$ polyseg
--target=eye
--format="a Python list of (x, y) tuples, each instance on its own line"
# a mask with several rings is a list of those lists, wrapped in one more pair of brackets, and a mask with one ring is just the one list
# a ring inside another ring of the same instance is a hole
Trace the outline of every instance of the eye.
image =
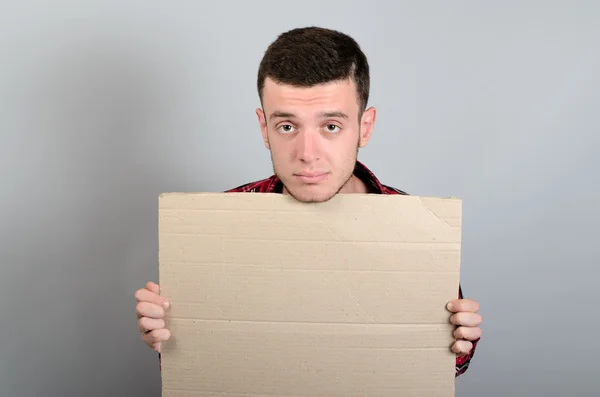
[(334, 124), (328, 124), (325, 126), (326, 132), (334, 133), (339, 132), (340, 127)]
[(294, 127), (292, 125), (288, 124), (284, 124), (278, 127), (278, 129), (279, 132), (286, 134), (290, 133), (294, 131)]

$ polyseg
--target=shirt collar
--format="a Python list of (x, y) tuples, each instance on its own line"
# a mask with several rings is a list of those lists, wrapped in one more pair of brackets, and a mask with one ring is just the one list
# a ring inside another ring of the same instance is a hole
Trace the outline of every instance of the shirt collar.
[[(374, 194), (383, 194), (384, 189), (381, 183), (371, 170), (370, 170), (362, 163), (356, 160), (356, 162), (353, 174), (365, 183), (369, 189), (372, 189)], [(269, 180), (266, 190), (267, 193), (283, 193), (283, 184), (279, 178), (274, 174)]]

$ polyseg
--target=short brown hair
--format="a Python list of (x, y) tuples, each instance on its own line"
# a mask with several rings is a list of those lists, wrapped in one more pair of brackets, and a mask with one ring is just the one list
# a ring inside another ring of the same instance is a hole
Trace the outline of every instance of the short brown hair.
[(277, 39), (267, 48), (259, 67), (257, 85), (259, 96), (262, 103), (262, 94), (266, 78), (270, 78), (276, 82), (301, 87), (309, 87), (319, 84), (351, 78), (356, 85), (360, 114), (366, 109), (369, 96), (370, 83), (369, 66), (367, 58), (355, 40), (346, 34), (334, 30), (317, 27), (305, 27), (293, 29), (279, 35)]

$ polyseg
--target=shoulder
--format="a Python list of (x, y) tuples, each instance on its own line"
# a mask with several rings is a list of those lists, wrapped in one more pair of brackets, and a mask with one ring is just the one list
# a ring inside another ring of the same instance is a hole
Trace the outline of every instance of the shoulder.
[(388, 195), (394, 194), (405, 195), (409, 195), (409, 194), (397, 188), (390, 186), (382, 184), (382, 194), (390, 194)]
[(267, 178), (247, 183), (225, 191), (226, 193), (247, 192), (254, 192), (261, 193), (268, 192), (272, 187), (274, 182), (273, 177)]

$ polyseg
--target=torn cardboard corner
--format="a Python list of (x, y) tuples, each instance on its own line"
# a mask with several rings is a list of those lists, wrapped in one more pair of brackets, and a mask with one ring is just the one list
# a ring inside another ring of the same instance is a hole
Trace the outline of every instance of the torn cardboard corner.
[(246, 193), (170, 193), (159, 198), (159, 264), (161, 293), (173, 303), (167, 317), (167, 327), (171, 332), (171, 340), (163, 344), (162, 365), (163, 397), (222, 396), (232, 397), (253, 396), (395, 396), (454, 397), (455, 373), (455, 356), (450, 350), (453, 329), (445, 305), (458, 295), (460, 261), (462, 208), (460, 199), (423, 198), (414, 196), (342, 194), (325, 203), (303, 204), (286, 195)]

